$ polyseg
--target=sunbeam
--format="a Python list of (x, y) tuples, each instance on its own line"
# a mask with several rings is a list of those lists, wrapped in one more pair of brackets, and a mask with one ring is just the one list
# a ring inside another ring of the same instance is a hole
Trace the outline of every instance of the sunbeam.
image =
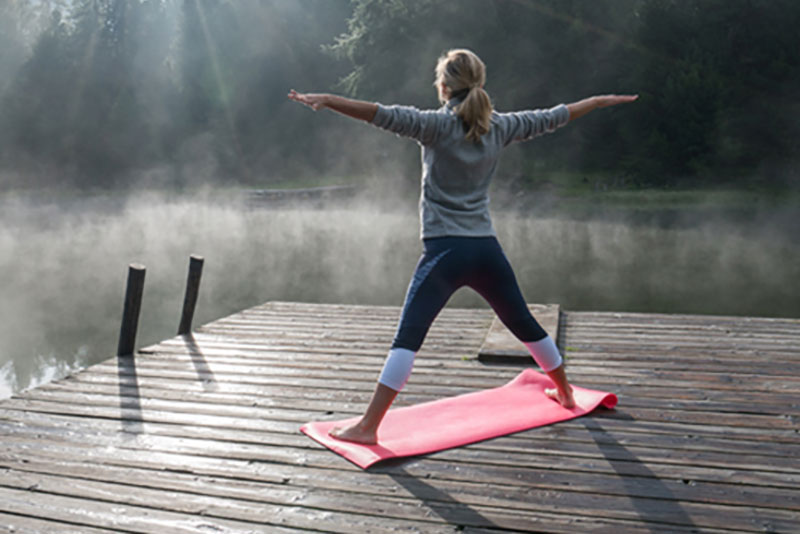
[[(67, 115), (72, 123), (77, 121), (80, 112), (81, 102), (85, 94), (89, 71), (94, 62), (99, 39), (100, 28), (98, 24), (92, 24), (92, 30), (86, 43), (82, 58), (80, 60), (77, 72), (74, 81), (75, 85), (73, 89), (71, 101), (67, 104)], [(94, 1), (91, 7), (92, 13), (96, 16), (98, 10)]]
[(213, 73), (214, 82), (219, 92), (220, 97), (226, 122), (237, 153), (238, 162), (241, 170), (244, 174), (244, 178), (250, 183), (252, 182), (252, 175), (243, 152), (237, 131), (231, 107), (229, 90), (229, 86), (221, 72), (220, 63), (217, 47), (209, 30), (206, 12), (201, 0), (193, 0), (201, 25), (207, 52), (210, 60)]

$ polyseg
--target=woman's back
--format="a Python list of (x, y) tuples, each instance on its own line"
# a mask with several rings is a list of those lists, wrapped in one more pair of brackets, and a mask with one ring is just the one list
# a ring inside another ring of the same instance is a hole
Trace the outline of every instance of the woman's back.
[(422, 111), (410, 106), (379, 106), (372, 123), (376, 126), (416, 140), (422, 146), (422, 183), (420, 204), (421, 234), (423, 238), (450, 236), (482, 237), (495, 235), (488, 209), (489, 202), (488, 187), (496, 169), (500, 151), (512, 142), (523, 141), (554, 130), (568, 122), (569, 113), (565, 105), (560, 105), (550, 109), (509, 113), (492, 113), (488, 130), (477, 141), (465, 137), (467, 128), (463, 121), (454, 111), (460, 99), (452, 99), (439, 110)]

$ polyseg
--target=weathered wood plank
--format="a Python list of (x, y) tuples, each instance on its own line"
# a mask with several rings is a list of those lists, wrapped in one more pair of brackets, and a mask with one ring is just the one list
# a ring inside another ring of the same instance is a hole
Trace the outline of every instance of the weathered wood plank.
[[(465, 506), (429, 482), (409, 477), (396, 481), (411, 495), (402, 497), (370, 495), (369, 502), (359, 498), (361, 492), (352, 492), (250, 483), (246, 484), (216, 480), (212, 483), (228, 490), (223, 494), (206, 490), (198, 480), (188, 488), (154, 490), (146, 486), (135, 486), (135, 491), (126, 491), (132, 481), (121, 483), (80, 478), (70, 479), (69, 487), (65, 488), (64, 477), (26, 471), (8, 470), (4, 475), (4, 485), (18, 489), (26, 489), (51, 495), (59, 495), (187, 514), (201, 514), (206, 518), (218, 518), (308, 528), (314, 528), (310, 520), (296, 516), (278, 523), (272, 514), (280, 515), (290, 508), (300, 506), (326, 511), (328, 528), (337, 522), (334, 516), (344, 510), (357, 517), (361, 527), (374, 532), (391, 531), (396, 520), (402, 521), (405, 529), (417, 527), (432, 532), (440, 531), (436, 526), (441, 520), (412, 504), (412, 498), (436, 502), (439, 516), (446, 517), (449, 522), (477, 527), (525, 528), (535, 516), (531, 509), (572, 514), (589, 507), (601, 512), (600, 516), (609, 519), (639, 519), (645, 514), (647, 521), (657, 523), (674, 523), (699, 527), (726, 527), (730, 521), (755, 532), (752, 526), (768, 520), (777, 530), (786, 530), (791, 524), (795, 515), (779, 510), (737, 506), (712, 506), (687, 502), (666, 507), (662, 499), (635, 498), (633, 502), (608, 495), (563, 493), (555, 500), (550, 492), (529, 488), (522, 494), (511, 494), (492, 506), (476, 504)], [(487, 488), (463, 483), (459, 498), (471, 491), (485, 496)], [(508, 510), (501, 504), (517, 504), (522, 500), (528, 507)]]
[[(648, 369), (615, 369), (612, 375), (608, 376), (608, 370), (602, 367), (591, 367), (584, 365), (569, 368), (569, 375), (579, 384), (614, 383), (625, 386), (644, 384), (674, 389), (688, 388), (735, 391), (749, 389), (789, 394), (800, 393), (800, 377), (784, 376), (739, 375), (726, 373), (675, 371)], [(137, 365), (135, 373), (142, 378), (149, 376), (180, 377), (199, 379), (210, 379), (218, 374), (247, 383), (256, 383), (273, 380), (278, 377), (303, 377), (313, 374), (313, 378), (323, 378), (374, 382), (376, 376), (372, 368), (367, 373), (338, 366), (316, 370), (312, 373), (300, 366), (286, 366), (274, 365), (255, 373), (236, 372), (224, 373), (210, 373), (204, 369), (190, 370), (157, 369), (143, 365)], [(472, 388), (497, 387), (517, 374), (520, 369), (495, 368), (488, 372), (482, 369), (474, 372), (462, 360), (455, 358), (451, 361), (427, 366), (420, 355), (420, 362), (409, 382), (423, 384), (433, 383), (445, 385), (455, 384)], [(119, 373), (129, 376), (133, 372), (122, 368)], [(382, 360), (376, 360), (374, 369), (379, 370)]]
[[(213, 388), (177, 386), (174, 381), (153, 379), (137, 386), (123, 385), (109, 375), (97, 375), (90, 379), (86, 375), (79, 380), (74, 379), (50, 384), (46, 390), (69, 392), (76, 396), (93, 393), (111, 395), (154, 397), (162, 399), (181, 400), (216, 405), (228, 405), (286, 407), (297, 407), (298, 402), (312, 410), (359, 410), (368, 402), (371, 391), (341, 391), (330, 389), (312, 394), (303, 388), (282, 386), (265, 387), (225, 383), (216, 383)], [(638, 395), (632, 392), (624, 392), (625, 407), (650, 408), (683, 412), (706, 412), (789, 417), (800, 401), (796, 396), (783, 396), (786, 398), (756, 397), (759, 402), (754, 402), (753, 397), (742, 399), (733, 394), (727, 399), (690, 400)], [(417, 404), (446, 396), (427, 391), (402, 396), (398, 403)], [(29, 398), (36, 398), (32, 392)]]
[[(789, 414), (796, 413), (800, 400), (797, 395), (775, 392), (764, 392), (748, 390), (712, 390), (697, 388), (667, 388), (652, 384), (635, 383), (627, 385), (616, 384), (612, 376), (605, 381), (583, 379), (580, 384), (609, 389), (625, 400), (624, 405), (640, 403), (647, 406), (653, 403), (669, 408), (670, 403), (677, 402), (685, 403), (684, 409), (714, 410), (714, 403), (726, 403), (750, 408), (746, 409), (735, 408), (731, 410), (747, 413), (766, 413)], [(352, 389), (344, 382), (340, 388), (321, 389), (286, 383), (270, 384), (251, 384), (239, 382), (218, 382), (213, 385), (213, 392), (234, 394), (258, 398), (287, 396), (308, 399), (348, 398), (360, 402), (367, 402), (372, 389), (359, 387)], [(79, 374), (51, 384), (53, 387), (74, 385), (81, 388), (85, 384), (113, 384), (123, 388), (136, 389), (147, 386), (158, 390), (166, 389), (189, 393), (209, 392), (206, 382), (199, 380), (197, 376), (190, 378), (148, 377), (146, 382), (135, 381), (131, 376), (118, 376), (104, 371)], [(412, 404), (445, 396), (450, 396), (468, 390), (462, 387), (430, 384), (423, 390), (417, 388), (405, 390), (397, 402), (401, 403), (412, 398)]]
[[(452, 532), (452, 528), (413, 504), (406, 498), (371, 496), (369, 502), (352, 493), (250, 483), (248, 492), (237, 491), (233, 484), (227, 483), (228, 494), (205, 491), (198, 480), (191, 488), (173, 489), (152, 489), (146, 486), (131, 486), (127, 481), (123, 483), (71, 478), (66, 486), (64, 477), (23, 471), (9, 470), (3, 477), (4, 484), (19, 490), (36, 488), (32, 491), (56, 498), (79, 498), (88, 502), (136, 507), (160, 514), (185, 514), (189, 517), (198, 516), (213, 523), (217, 520), (243, 522), (266, 527), (285, 527), (304, 530), (316, 530), (321, 528), (329, 532), (364, 532), (389, 533), (401, 530), (415, 530), (421, 532)], [(492, 516), (459, 517), (459, 509), (454, 505), (450, 511), (455, 520), (467, 519), (477, 526), (492, 526), (496, 521), (509, 525), (522, 525), (530, 513), (519, 509), (512, 514), (501, 510), (485, 510)], [(214, 480), (214, 484), (227, 485), (221, 480)]]
[[(148, 508), (99, 502), (70, 497), (4, 487), (0, 487), (0, 500), (4, 512), (12, 514), (33, 517), (46, 517), (50, 520), (81, 528), (109, 528), (117, 532), (128, 532), (146, 534), (162, 534), (166, 532), (178, 534), (194, 534), (205, 531), (220, 532), (227, 534), (253, 534), (254, 527), (253, 523), (208, 518), (195, 514), (179, 514), (154, 510)], [(297, 531), (273, 525), (275, 532), (288, 534)]]
[[(480, 482), (474, 482), (494, 475), (481, 466), (461, 465), (457, 477), (449, 476), (444, 463), (428, 462), (434, 468), (424, 471), (425, 479), (440, 491), (460, 493), (465, 503), (530, 509), (528, 490), (535, 488), (542, 490), (588, 493), (605, 493), (610, 495), (627, 496), (633, 486), (641, 497), (736, 505), (754, 505), (764, 508), (774, 507), (775, 502), (787, 502), (786, 509), (798, 510), (796, 492), (762, 487), (757, 490), (742, 485), (734, 492), (730, 484), (708, 483), (693, 481), (664, 480), (662, 485), (654, 487), (646, 478), (640, 477), (624, 485), (618, 477), (599, 473), (590, 474), (526, 468), (523, 479), (506, 474), (504, 478), (512, 483), (506, 484), (496, 481), (489, 487)], [(204, 485), (203, 495), (235, 496), (240, 491), (244, 499), (255, 484), (239, 477), (232, 479), (228, 477), (237, 473), (224, 472), (223, 477), (148, 470), (140, 466), (88, 465), (67, 459), (59, 460), (60, 474), (64, 476), (110, 481), (123, 480), (130, 484), (197, 492), (197, 485)], [(358, 471), (342, 471), (306, 466), (300, 467), (276, 465), (270, 474), (279, 480), (266, 481), (259, 477), (251, 475), (262, 493), (272, 484), (281, 489), (307, 487), (366, 492), (384, 496), (411, 497), (415, 496), (397, 484), (396, 477), (414, 479), (421, 471), (411, 466), (407, 468), (390, 468), (385, 471), (396, 476), (367, 476)], [(50, 461), (34, 459), (12, 465), (13, 469), (45, 474), (53, 467)], [(273, 495), (271, 499), (278, 503), (282, 501)], [(0, 465), (12, 463), (4, 459)]]
[[(710, 461), (705, 465), (698, 461), (682, 462), (680, 451), (676, 451), (672, 458), (661, 456), (658, 449), (627, 446), (608, 446), (608, 440), (602, 446), (586, 447), (584, 453), (553, 446), (554, 441), (536, 447), (534, 442), (503, 440), (479, 443), (459, 450), (438, 453), (435, 457), (440, 460), (456, 458), (460, 461), (497, 466), (533, 465), (552, 469), (585, 470), (587, 461), (591, 462), (593, 472), (599, 469), (610, 472), (621, 467), (612, 462), (620, 461), (624, 464), (631, 454), (629, 448), (641, 454), (636, 463), (646, 461), (650, 469), (662, 476), (680, 479), (686, 478), (710, 481), (722, 481), (779, 487), (800, 484), (800, 476), (774, 468), (763, 469), (746, 463), (730, 462), (723, 457), (717, 464)], [(333, 461), (335, 466), (342, 462), (339, 458), (330, 458), (316, 444), (310, 443), (296, 432), (283, 435), (270, 424), (259, 426), (240, 423), (239, 427), (247, 428), (252, 432), (264, 432), (257, 441), (231, 443), (225, 440), (218, 441), (182, 437), (162, 436), (152, 438), (141, 433), (107, 437), (96, 433), (92, 434), (91, 442), (119, 449), (141, 449), (168, 454), (175, 449), (188, 454), (228, 460), (257, 460), (268, 462), (308, 463), (312, 461)], [(25, 446), (26, 440), (9, 434), (6, 444), (7, 448), (18, 441)], [(604, 451), (603, 461), (594, 459), (600, 449)], [(42, 447), (45, 442), (41, 440), (30, 448)], [(62, 439), (75, 439), (69, 433)], [(633, 465), (631, 473), (640, 474)], [(702, 451), (694, 451), (696, 455), (704, 455)]]
[[(617, 416), (638, 421), (664, 421), (688, 424), (726, 426), (725, 423), (742, 428), (769, 430), (796, 430), (797, 424), (792, 418), (779, 415), (666, 410), (662, 407), (652, 408), (631, 406), (616, 412), (599, 411), (598, 416), (613, 417)], [(143, 398), (136, 402), (141, 411), (182, 413), (264, 419), (282, 419), (302, 414), (301, 417), (314, 417), (318, 412), (305, 405), (301, 411), (298, 406), (277, 405), (231, 404), (196, 403), (190, 400), (174, 400), (151, 398)], [(63, 409), (59, 406), (72, 401), (69, 408), (81, 413), (91, 414), (93, 409), (100, 407), (117, 408), (121, 405), (125, 406), (125, 397), (109, 393), (85, 393), (78, 398), (71, 392), (53, 388), (39, 390), (28, 395), (23, 399), (11, 399), (7, 405), (11, 407), (36, 409), (36, 405), (45, 408), (48, 402), (53, 404), (55, 409)], [(340, 415), (353, 411), (355, 414), (362, 408), (351, 404), (347, 406), (336, 407)], [(132, 395), (128, 397), (131, 402), (137, 397)]]
[[(658, 462), (663, 473), (673, 472), (673, 477), (681, 476), (681, 469), (688, 465), (717, 469), (735, 468), (747, 472), (747, 479), (754, 484), (774, 485), (787, 481), (800, 482), (800, 477), (792, 459), (760, 454), (757, 450), (737, 453), (695, 450), (668, 450), (630, 445), (623, 447), (615, 444), (604, 449), (606, 461), (624, 461), (633, 454), (641, 461), (649, 463)], [(599, 451), (597, 443), (561, 441), (556, 449), (552, 448), (554, 442), (540, 439), (512, 440), (486, 442), (473, 445), (464, 461), (493, 462), (500, 461), (502, 466), (510, 455), (521, 458), (534, 454), (545, 460), (547, 466), (554, 454), (560, 455), (558, 460), (566, 465), (582, 463), (583, 459), (595, 457)], [(307, 447), (302, 437), (295, 433), (287, 435), (270, 433), (263, 436), (254, 451), (252, 443), (224, 446), (214, 442), (204, 443), (202, 438), (162, 436), (151, 441), (162, 450), (169, 451), (168, 444), (172, 443), (181, 447), (190, 447), (202, 455), (228, 455), (224, 458), (258, 458), (265, 453), (271, 462), (277, 452), (271, 447)], [(135, 445), (141, 447), (150, 442), (143, 437), (138, 436)], [(245, 427), (254, 432), (258, 431), (257, 425), (251, 424)], [(8, 436), (9, 442), (16, 440), (16, 436)], [(118, 447), (128, 447), (128, 443), (120, 443)], [(265, 430), (276, 431), (270, 424)], [(117, 445), (112, 440), (109, 445)], [(93, 439), (101, 439), (95, 435)]]
[[(741, 359), (714, 354), (704, 350), (695, 354), (679, 354), (665, 361), (662, 352), (640, 353), (639, 358), (634, 359), (629, 355), (586, 351), (571, 347), (565, 354), (570, 366), (599, 365), (611, 372), (618, 367), (719, 372), (731, 374), (754, 374), (770, 376), (785, 374), (785, 364), (791, 365), (796, 358), (784, 357), (773, 359), (771, 353), (768, 361), (754, 361), (752, 357)], [(166, 342), (156, 351), (145, 352), (155, 361), (177, 362), (185, 361), (188, 356), (194, 362), (201, 358), (213, 358), (214, 362), (248, 365), (260, 363), (294, 363), (323, 366), (333, 362), (375, 364), (377, 358), (383, 358), (385, 351), (377, 351), (366, 354), (335, 354), (315, 353), (320, 356), (312, 362), (305, 353), (294, 351), (277, 351), (262, 347), (220, 342), (198, 343), (192, 347)], [(424, 363), (440, 360), (448, 361), (452, 360), (475, 361), (473, 357), (459, 358), (452, 353), (441, 355), (441, 352), (428, 351), (427, 347), (420, 351), (420, 362)], [(529, 355), (519, 362), (521, 367), (535, 365)], [(497, 367), (489, 364), (483, 366), (471, 366), (485, 370)]]
[[(37, 392), (44, 400), (31, 397), (9, 400), (5, 406), (22, 410), (96, 416), (112, 418), (128, 413), (132, 417), (169, 417), (185, 423), (195, 418), (202, 418), (210, 424), (218, 420), (221, 425), (232, 419), (247, 419), (254, 417), (258, 420), (307, 420), (324, 416), (329, 412), (333, 418), (356, 415), (362, 407), (351, 404), (344, 406), (327, 406), (325, 410), (301, 410), (273, 405), (267, 406), (251, 401), (249, 406), (182, 404), (178, 401), (140, 400), (135, 396), (129, 397), (127, 404), (124, 397), (118, 398), (106, 394), (107, 403), (92, 401), (87, 404), (76, 399), (69, 405), (61, 400), (68, 397), (53, 397), (55, 392)], [(772, 415), (754, 415), (667, 411), (657, 408), (653, 409), (629, 407), (615, 412), (596, 412), (595, 419), (627, 421), (631, 431), (642, 424), (649, 431), (658, 426), (667, 431), (672, 428), (690, 435), (729, 435), (744, 439), (760, 440), (766, 430), (776, 442), (800, 444), (800, 436), (796, 433), (797, 425), (791, 418)], [(139, 410), (133, 411), (124, 409), (136, 399)], [(95, 400), (103, 397), (98, 395)]]
[[(478, 353), (478, 360), (485, 362), (514, 362), (521, 360), (526, 362), (530, 360), (530, 355), (524, 346), (502, 323), (498, 318), (495, 316)], [(552, 339), (558, 342), (560, 315), (560, 306), (556, 304), (532, 304), (528, 307), (539, 323)]]
[(54, 521), (39, 517), (31, 517), (23, 515), (17, 515), (7, 514), (0, 512), (0, 521), (1, 531), (11, 534), (116, 534), (120, 531), (88, 527), (84, 525), (80, 526)]
[[(606, 420), (602, 420), (603, 430), (598, 432), (577, 423), (566, 423), (559, 426), (539, 428), (534, 431), (504, 438), (510, 442), (520, 439), (529, 440), (542, 440), (551, 447), (553, 439), (589, 443), (618, 443), (626, 445), (667, 449), (713, 451), (741, 454), (756, 452), (766, 456), (783, 456), (791, 458), (800, 455), (800, 444), (775, 443), (771, 441), (764, 441), (763, 436), (757, 435), (750, 439), (740, 436), (687, 434), (691, 429), (684, 427), (673, 433), (647, 431), (641, 432), (619, 421), (615, 427)], [(23, 423), (39, 429), (43, 428), (66, 429), (79, 427), (84, 419), (93, 428), (108, 424), (116, 433), (121, 425), (110, 418), (84, 418), (62, 414), (7, 409), (0, 411), (0, 419), (10, 424), (2, 426), (10, 433), (14, 423)], [(224, 439), (230, 434), (226, 428), (207, 425), (171, 424), (167, 421), (163, 422), (149, 421), (143, 424), (157, 433), (166, 435), (198, 437), (206, 436), (217, 439)], [(350, 403), (338, 401), (307, 405), (308, 410), (316, 410), (321, 419), (357, 413), (357, 409)], [(275, 432), (296, 434), (298, 426), (304, 422), (302, 414), (298, 414), (296, 418), (285, 421), (271, 421), (270, 431)], [(254, 432), (239, 428), (238, 434), (255, 442), (265, 439)], [(296, 404), (304, 401), (294, 400)]]
[[(449, 488), (458, 488), (460, 500), (476, 501), (476, 505), (487, 506), (487, 499), (494, 499), (498, 502), (489, 502), (489, 505), (522, 508), (514, 512), (515, 518), (522, 514), (522, 510), (527, 511), (541, 509), (545, 511), (559, 511), (580, 515), (581, 509), (585, 510), (589, 504), (586, 500), (597, 500), (598, 507), (594, 514), (608, 519), (625, 517), (632, 511), (623, 504), (628, 502), (627, 494), (622, 490), (623, 501), (615, 501), (612, 496), (598, 497), (577, 492), (571, 505), (565, 495), (557, 504), (548, 501), (544, 494), (537, 496), (536, 491), (544, 491), (527, 484), (520, 492), (509, 488), (487, 488), (481, 484), (470, 484), (463, 480), (457, 485), (441, 485), (427, 477), (420, 489), (427, 489), (429, 493), (435, 494)], [(272, 489), (259, 482), (260, 489), (257, 494), (259, 502), (286, 504), (296, 504), (298, 500), (297, 496), (307, 494), (287, 482)], [(728, 518), (746, 523), (755, 517), (762, 521), (767, 520), (779, 523), (791, 519), (792, 513), (749, 507), (745, 510), (735, 507), (731, 510), (739, 510), (742, 515), (732, 511), (735, 517), (728, 515)], [(691, 523), (706, 526), (713, 524), (715, 520), (708, 518), (703, 518), (701, 510), (705, 508), (709, 498), (697, 494), (698, 503), (693, 504), (685, 495), (681, 501), (680, 508), (685, 514), (696, 516), (690, 519)], [(315, 508), (336, 507), (339, 500), (348, 501), (331, 496), (332, 502), (320, 500), (324, 493), (320, 491), (320, 484), (314, 485), (316, 501)], [(486, 510), (486, 518), (493, 524), (514, 528), (507, 517), (498, 517), (494, 511)], [(421, 485), (416, 477), (408, 476), (402, 468), (398, 472), (404, 475), (403, 480), (399, 480), (397, 476), (390, 477), (396, 482), (405, 487)], [(386, 509), (395, 510), (403, 506), (398, 502), (391, 503), (392, 499), (398, 497), (397, 487), (393, 486)], [(675, 496), (663, 488), (657, 499), (675, 499)], [(662, 521), (666, 516), (661, 516), (652, 510), (649, 514), (649, 520)], [(646, 500), (635, 504), (632, 510), (638, 512), (647, 507)], [(216, 480), (212, 482), (221, 490), (226, 489), (225, 482)], [(418, 491), (410, 490), (413, 496), (423, 498), (431, 495), (423, 495)], [(152, 480), (148, 481), (149, 474), (144, 474), (142, 480), (145, 484), (152, 485)], [(483, 471), (483, 477), (492, 476), (491, 472)], [(406, 515), (397, 518), (409, 519), (415, 517)], [(225, 491), (223, 496), (230, 497), (232, 493)], [(676, 512), (672, 510), (664, 510), (664, 514)], [(196, 484), (196, 477), (187, 484)], [(39, 490), (45, 490), (38, 481), (33, 483), (40, 484)], [(675, 489), (680, 489), (681, 485), (677, 484)], [(369, 507), (362, 512), (369, 513)], [(397, 473), (399, 469), (395, 468), (393, 472)], [(126, 484), (133, 481), (126, 479)], [(362, 487), (359, 491), (363, 491), (367, 488)], [(693, 485), (683, 484), (689, 488)], [(571, 488), (565, 491), (575, 491)], [(246, 494), (241, 498), (248, 498)], [(139, 506), (145, 502), (138, 502)], [(193, 492), (198, 492), (196, 487)], [(209, 494), (203, 490), (203, 494)], [(175, 496), (171, 495), (173, 501)], [(250, 499), (254, 498), (251, 494)]]

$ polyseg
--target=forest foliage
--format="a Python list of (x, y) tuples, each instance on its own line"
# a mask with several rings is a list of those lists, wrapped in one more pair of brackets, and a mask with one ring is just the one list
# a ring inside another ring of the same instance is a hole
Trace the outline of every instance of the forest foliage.
[(288, 89), (334, 91), (370, 100), (437, 107), (431, 74), (438, 55), (452, 47), (471, 47), (488, 66), (487, 88), (498, 110), (544, 107), (606, 92), (639, 93), (636, 105), (591, 114), (578, 126), (528, 145), (516, 155), (517, 172), (526, 177), (560, 171), (615, 174), (626, 187), (755, 184), (776, 187), (797, 185), (800, 136), (800, 3), (795, 0), (316, 0), (235, 1), (231, 0), (12, 0), (0, 6), (0, 189), (47, 186), (114, 187), (135, 184), (187, 187), (203, 183), (262, 185), (288, 177), (332, 171), (355, 174), (380, 172), (379, 147), (366, 140), (375, 132), (301, 110), (284, 98)]

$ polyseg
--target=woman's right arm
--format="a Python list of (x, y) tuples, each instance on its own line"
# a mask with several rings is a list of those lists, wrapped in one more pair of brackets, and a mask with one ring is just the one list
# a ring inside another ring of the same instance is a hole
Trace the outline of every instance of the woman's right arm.
[(355, 119), (371, 122), (377, 112), (378, 106), (374, 103), (352, 99), (330, 94), (299, 93), (292, 89), (288, 95), (290, 99), (308, 106), (316, 111), (325, 108), (327, 108)]
[(569, 120), (571, 121), (580, 117), (596, 109), (635, 101), (639, 95), (603, 95), (601, 96), (593, 96), (567, 105), (570, 115)]

